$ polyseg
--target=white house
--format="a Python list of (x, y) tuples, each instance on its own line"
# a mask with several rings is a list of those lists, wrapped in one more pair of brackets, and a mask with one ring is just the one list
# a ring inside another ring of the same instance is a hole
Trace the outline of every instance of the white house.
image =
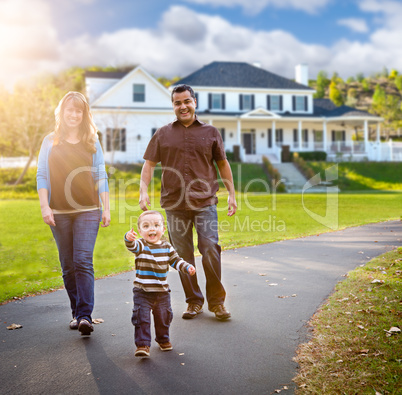
[[(240, 146), (241, 160), (259, 162), (265, 154), (273, 163), (281, 161), (281, 153), (284, 148), (293, 151), (326, 151), (328, 159), (361, 160), (402, 160), (402, 146), (399, 153), (390, 143), (380, 143), (380, 124), (383, 118), (346, 106), (336, 107), (329, 99), (313, 99), (314, 90), (308, 87), (308, 69), (306, 65), (296, 65), (296, 82), (269, 72), (256, 65), (239, 62), (212, 62), (176, 83), (191, 85), (197, 95), (197, 113), (200, 119), (217, 127), (221, 132), (227, 151), (233, 151), (235, 146)], [(95, 121), (101, 132), (106, 160), (110, 162), (132, 163), (142, 161), (142, 156), (151, 137), (157, 128), (175, 119), (169, 91), (139, 65), (127, 73), (86, 72), (87, 93)], [(364, 141), (353, 141), (356, 130), (363, 130)], [(374, 130), (375, 140), (369, 140), (370, 130)]]

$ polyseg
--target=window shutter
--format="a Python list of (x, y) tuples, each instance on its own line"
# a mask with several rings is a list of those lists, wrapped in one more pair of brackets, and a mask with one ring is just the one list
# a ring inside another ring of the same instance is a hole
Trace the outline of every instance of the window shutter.
[(255, 96), (253, 93), (251, 96), (251, 109), (254, 110), (255, 106)]
[(304, 129), (303, 131), (304, 135), (303, 138), (305, 143), (306, 142), (307, 144), (308, 140), (308, 129)]
[(335, 132), (333, 129), (332, 134), (332, 142), (335, 142)]
[(304, 110), (307, 111), (308, 111), (308, 96), (305, 96), (304, 99)]
[(293, 129), (293, 140), (294, 142), (298, 142), (298, 129)]
[(156, 133), (157, 129), (156, 128), (152, 128), (151, 131), (151, 137)]
[(124, 128), (122, 129), (121, 130), (121, 139), (120, 141), (121, 147), (120, 147), (122, 152), (126, 152), (126, 129)]
[(196, 104), (196, 108), (198, 108), (198, 97), (199, 97), (198, 93), (195, 93)]
[(296, 111), (296, 96), (293, 95), (292, 98), (292, 110), (295, 111)]
[(239, 96), (239, 109), (242, 110), (243, 110), (243, 96), (241, 93)]
[(225, 142), (225, 128), (222, 128), (220, 129), (221, 135), (223, 142)]
[(344, 131), (342, 131), (342, 141), (346, 141), (346, 132)]
[(225, 110), (225, 95), (224, 93), (221, 95), (221, 99), (222, 109)]
[(283, 97), (281, 94), (279, 97), (279, 110), (282, 111), (283, 111)]
[(268, 134), (267, 132), (268, 140), (268, 148), (272, 148), (272, 129), (268, 129)]
[(208, 95), (208, 109), (211, 109), (212, 107), (212, 95), (210, 92)]
[(282, 144), (283, 140), (283, 129), (279, 129), (280, 141)]
[(271, 104), (270, 95), (267, 95), (267, 110), (270, 110), (271, 108)]
[(106, 151), (109, 152), (111, 151), (111, 130), (112, 129), (108, 128), (106, 130)]

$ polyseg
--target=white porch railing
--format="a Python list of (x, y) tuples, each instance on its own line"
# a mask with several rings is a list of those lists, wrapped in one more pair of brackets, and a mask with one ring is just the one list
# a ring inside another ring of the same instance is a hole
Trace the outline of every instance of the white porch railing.
[[(363, 141), (344, 141), (328, 142), (325, 147), (323, 142), (316, 142), (303, 142), (300, 148), (298, 143), (291, 142), (290, 147), (291, 151), (295, 152), (312, 151), (325, 151), (329, 157), (334, 157), (335, 156), (344, 160), (361, 160), (365, 158), (372, 161), (402, 161), (402, 142), (394, 142), (390, 141), (385, 143), (377, 141), (369, 141), (366, 143)], [(277, 143), (276, 148), (280, 150), (285, 143)]]
[[(26, 165), (29, 158), (27, 157), (0, 157), (0, 168), (24, 168)], [(33, 159), (30, 165), (30, 167), (32, 167), (36, 166), (36, 159)]]

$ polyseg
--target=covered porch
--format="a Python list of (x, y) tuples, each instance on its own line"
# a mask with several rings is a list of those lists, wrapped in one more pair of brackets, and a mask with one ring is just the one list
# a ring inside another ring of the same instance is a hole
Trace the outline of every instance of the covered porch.
[(360, 116), (322, 117), (309, 116), (299, 117), (285, 114), (281, 115), (275, 114), (263, 109), (257, 109), (245, 114), (234, 114), (230, 116), (221, 114), (199, 115), (200, 119), (213, 125), (221, 132), (227, 151), (233, 152), (233, 146), (239, 146), (241, 160), (247, 162), (261, 162), (264, 155), (268, 157), (272, 163), (280, 163), (282, 159), (282, 150), (286, 149), (292, 152), (301, 152), (322, 151), (326, 153), (328, 161), (359, 161), (363, 160), (382, 161), (402, 160), (402, 148), (396, 143), (381, 143), (380, 139), (381, 131), (380, 124), (383, 119), (370, 114), (364, 117)]

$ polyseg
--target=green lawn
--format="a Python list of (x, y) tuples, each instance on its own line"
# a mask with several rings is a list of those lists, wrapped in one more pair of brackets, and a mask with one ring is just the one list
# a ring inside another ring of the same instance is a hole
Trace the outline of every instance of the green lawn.
[(298, 373), (294, 380), (298, 386), (296, 394), (402, 394), (401, 369), (401, 333), (391, 332), (390, 329), (400, 327), (401, 320), (400, 297), (402, 293), (402, 285), (400, 278), (402, 267), (402, 247), (380, 256), (348, 273), (348, 278), (338, 283), (335, 291), (313, 317), (309, 323), (312, 328), (313, 338), (298, 347), (296, 361), (299, 365)]
[[(339, 179), (337, 183), (341, 191), (345, 192), (350, 191), (367, 191), (371, 190), (382, 191), (390, 190), (397, 191), (402, 191), (402, 162), (340, 162), (338, 165), (338, 175)], [(315, 173), (321, 172), (321, 177), (325, 180), (324, 170), (335, 164), (327, 162), (306, 162), (313, 169)]]
[[(362, 224), (402, 218), (402, 193), (373, 193), (371, 194), (340, 194), (338, 204), (333, 200), (329, 201), (330, 207), (327, 211), (326, 195), (305, 195), (303, 202), (301, 195), (277, 194), (279, 195), (255, 194), (239, 195), (238, 200), (239, 210), (235, 216), (230, 218), (226, 215), (226, 194), (220, 195), (219, 210), (219, 229), (221, 246), (225, 249), (261, 244), (279, 240), (306, 236)], [(2, 200), (0, 206), (0, 301), (62, 286), (56, 246), (49, 228), (42, 221), (38, 200)], [(139, 214), (138, 197), (116, 200), (112, 200), (112, 223), (110, 227), (100, 229), (95, 251), (95, 274), (100, 277), (129, 270), (133, 267), (133, 256), (126, 251), (122, 239), (124, 234), (136, 220)], [(159, 208), (158, 196), (153, 199), (153, 208)]]

